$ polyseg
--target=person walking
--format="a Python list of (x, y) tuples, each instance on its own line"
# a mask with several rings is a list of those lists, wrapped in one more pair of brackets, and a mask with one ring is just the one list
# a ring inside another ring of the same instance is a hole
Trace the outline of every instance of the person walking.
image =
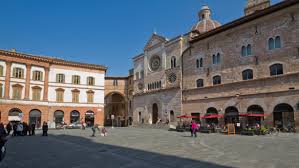
[(18, 136), (22, 136), (23, 131), (23, 127), (22, 123), (18, 123), (17, 126), (17, 134)]
[(195, 136), (193, 137), (197, 137), (197, 131), (198, 127), (196, 123), (196, 122), (193, 121), (191, 125), (192, 130), (192, 134), (193, 136), (191, 137)]
[(17, 123), (14, 123), (13, 126), (13, 136), (17, 136)]
[(31, 127), (31, 135), (34, 136), (35, 134), (35, 129), (36, 127), (35, 123), (32, 123), (30, 127)]
[(10, 121), (6, 126), (7, 134), (7, 136), (8, 134), (9, 136), (12, 129), (12, 125)]
[(44, 122), (42, 127), (43, 135), (44, 136), (48, 136), (48, 132), (47, 134), (48, 130), (48, 126), (47, 122)]

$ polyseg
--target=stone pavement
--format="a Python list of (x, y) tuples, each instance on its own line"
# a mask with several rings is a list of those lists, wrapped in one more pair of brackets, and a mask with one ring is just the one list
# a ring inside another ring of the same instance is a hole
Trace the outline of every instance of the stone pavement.
[(232, 167), (257, 168), (269, 168), (282, 167), (284, 168), (299, 167), (299, 134), (283, 134), (267, 136), (255, 136), (251, 137), (243, 136), (230, 136), (215, 134), (200, 134), (198, 138), (191, 138), (188, 133), (169, 132), (164, 130), (152, 129), (126, 128), (107, 129), (110, 135), (107, 137), (90, 137), (91, 133), (91, 129), (83, 130), (60, 130), (50, 131), (50, 137), (44, 137), (39, 136), (31, 137), (11, 137), (7, 145), (8, 152), (6, 158), (0, 165), (1, 168), (55, 168), (59, 167), (68, 168), (93, 168), (97, 167), (110, 168), (195, 168), (201, 167), (222, 168)]

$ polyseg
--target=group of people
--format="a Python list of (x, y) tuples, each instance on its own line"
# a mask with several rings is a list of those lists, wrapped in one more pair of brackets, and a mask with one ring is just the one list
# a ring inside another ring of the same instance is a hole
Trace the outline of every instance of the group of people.
[(99, 131), (101, 136), (107, 136), (108, 134), (108, 132), (104, 126), (101, 131), (99, 128), (99, 126), (100, 125), (96, 124), (95, 125), (91, 127), (93, 134), (92, 132), (92, 137), (95, 137), (96, 130), (98, 130)]
[(9, 122), (6, 126), (7, 134), (10, 135), (11, 131), (13, 131), (12, 136), (25, 136), (30, 135), (28, 136), (35, 135), (35, 131), (36, 125), (35, 123), (29, 124), (25, 123), (27, 122), (20, 123), (22, 122), (14, 122), (16, 123)]
[[(34, 123), (28, 124), (25, 122), (9, 122), (6, 126), (7, 135), (10, 135), (12, 131), (12, 136), (34, 136), (35, 134), (36, 124)], [(44, 122), (42, 126), (43, 136), (47, 136), (48, 134), (48, 126), (47, 122)], [(2, 124), (5, 129), (3, 122)]]

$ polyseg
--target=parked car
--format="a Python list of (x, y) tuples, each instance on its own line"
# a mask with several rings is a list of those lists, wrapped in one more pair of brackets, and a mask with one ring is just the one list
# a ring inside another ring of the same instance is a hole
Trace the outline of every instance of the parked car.
[(69, 129), (81, 129), (82, 128), (82, 124), (78, 122), (73, 123), (69, 124), (66, 128)]

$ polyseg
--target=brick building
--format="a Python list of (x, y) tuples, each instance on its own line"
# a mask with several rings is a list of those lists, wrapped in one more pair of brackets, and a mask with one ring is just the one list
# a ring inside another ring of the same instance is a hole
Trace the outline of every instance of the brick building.
[(99, 65), (86, 64), (68, 61), (60, 59), (48, 57), (36, 56), (9, 51), (0, 50), (0, 106), (1, 122), (7, 123), (9, 121), (20, 121), (39, 124), (45, 121), (50, 122), (52, 127), (64, 121), (68, 124), (84, 121), (90, 124), (98, 124), (103, 125), (104, 109), (104, 84), (106, 67)]
[[(224, 114), (223, 123), (244, 121), (253, 124), (257, 122), (283, 126), (292, 125), (299, 127), (299, 51), (298, 47), (299, 5), (298, 0), (286, 0), (270, 7), (270, 0), (262, 0), (258, 1), (248, 0), (244, 10), (245, 16), (224, 25), (212, 19), (212, 13), (208, 6), (203, 6), (199, 12), (199, 22), (193, 26), (190, 32), (170, 40), (158, 35), (154, 34), (145, 47), (143, 53), (133, 58), (134, 64), (134, 106), (133, 114), (135, 123), (155, 123), (159, 120), (175, 122), (178, 115), (185, 115), (202, 116), (212, 114)], [(268, 117), (248, 117), (244, 119), (239, 114), (268, 114)], [(208, 119), (201, 122), (210, 122)], [(218, 122), (218, 118), (212, 121)]]

